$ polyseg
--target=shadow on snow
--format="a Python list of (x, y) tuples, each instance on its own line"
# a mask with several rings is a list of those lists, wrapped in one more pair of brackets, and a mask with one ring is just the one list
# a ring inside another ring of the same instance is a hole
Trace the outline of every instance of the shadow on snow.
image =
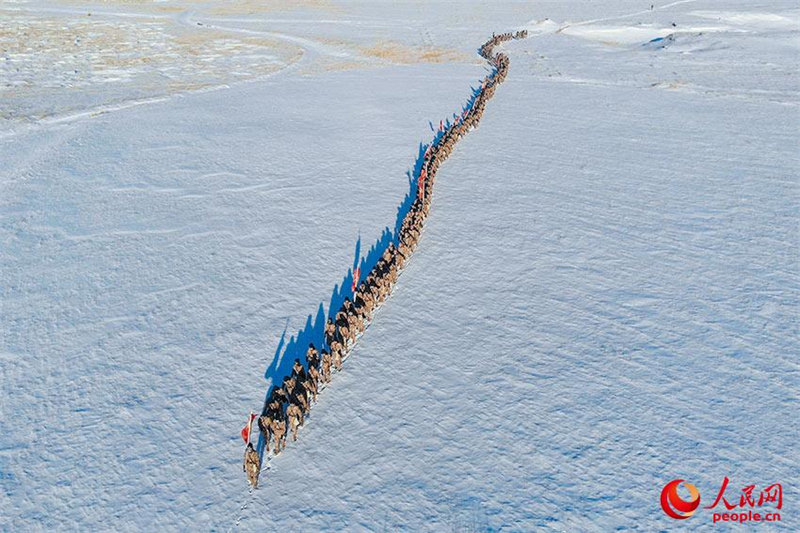
[[(323, 301), (319, 304), (314, 315), (308, 315), (304, 327), (287, 340), (288, 319), (272, 360), (266, 368), (264, 376), (268, 384), (261, 413), (266, 414), (272, 387), (282, 385), (284, 376), (290, 376), (295, 359), (299, 359), (307, 368), (306, 352), (311, 342), (319, 349), (324, 346), (324, 327), (328, 318), (334, 318), (346, 298), (353, 298), (353, 277), (357, 269), (361, 274), (358, 281), (366, 277), (390, 243), (398, 244), (400, 229), (406, 216), (409, 212), (418, 192), (418, 180), (424, 161), (424, 157), (429, 145), (420, 143), (413, 169), (407, 170), (408, 190), (398, 207), (395, 222), (393, 228), (385, 227), (380, 236), (364, 255), (362, 251), (362, 241), (360, 235), (355, 244), (353, 264), (339, 283), (335, 285), (328, 300), (327, 312)], [(428, 123), (435, 134), (430, 145), (436, 145), (452, 123), (449, 118), (441, 122), (441, 127)], [(462, 109), (462, 114), (472, 108), (480, 92), (480, 88), (470, 87), (471, 95)], [(260, 432), (257, 449), (263, 460), (265, 444), (263, 436)], [(460, 115), (452, 115), (454, 120)]]

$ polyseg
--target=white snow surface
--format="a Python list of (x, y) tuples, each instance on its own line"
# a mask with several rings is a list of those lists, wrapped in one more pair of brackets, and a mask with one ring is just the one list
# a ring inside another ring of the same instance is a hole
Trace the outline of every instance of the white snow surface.
[[(52, 2), (19, 0), (0, 5), (0, 530), (160, 531), (245, 530), (575, 531), (713, 529), (708, 509), (681, 523), (668, 518), (658, 506), (662, 486), (680, 477), (699, 487), (704, 505), (712, 504), (724, 476), (730, 477), (729, 501), (746, 485), (784, 485), (783, 520), (757, 529), (800, 530), (800, 416), (798, 223), (800, 10), (791, 0), (636, 2), (377, 2), (334, 0), (294, 2)], [(480, 128), (468, 135), (438, 172), (433, 207), (420, 245), (395, 290), (300, 430), (300, 438), (263, 470), (259, 489), (248, 495), (238, 432), (250, 410), (260, 410), (266, 391), (308, 339), (307, 328), (324, 313), (355, 262), (394, 222), (421, 144), (431, 141), (433, 125), (459, 111), (487, 68), (475, 51), (492, 33), (527, 28), (531, 37), (502, 46), (511, 58), (510, 75), (490, 102)]]

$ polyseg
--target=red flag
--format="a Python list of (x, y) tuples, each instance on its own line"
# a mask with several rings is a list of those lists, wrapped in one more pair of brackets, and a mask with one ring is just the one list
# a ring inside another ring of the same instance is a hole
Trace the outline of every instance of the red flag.
[(352, 286), (352, 290), (354, 293), (358, 285), (358, 283), (360, 276), (360, 266), (357, 266), (354, 273), (353, 278)]
[(241, 435), (245, 443), (246, 444), (250, 444), (250, 436), (251, 428), (253, 421), (257, 416), (251, 412), (250, 415), (249, 420), (247, 424), (241, 431)]
[(440, 120), (440, 124), (439, 129), (440, 132), (444, 130), (444, 125), (443, 120)]
[(418, 198), (422, 199), (424, 194), (424, 183), (427, 176), (427, 173), (425, 168), (423, 167), (420, 174), (418, 182)]

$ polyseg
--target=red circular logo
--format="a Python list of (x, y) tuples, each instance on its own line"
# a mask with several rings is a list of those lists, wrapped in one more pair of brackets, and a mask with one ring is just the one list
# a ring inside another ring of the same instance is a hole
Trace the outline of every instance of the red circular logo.
[(675, 519), (686, 519), (692, 516), (700, 504), (700, 495), (695, 486), (689, 483), (683, 483), (685, 487), (690, 493), (690, 498), (688, 501), (681, 498), (677, 491), (678, 487), (685, 480), (681, 479), (677, 479), (668, 483), (663, 489), (661, 493), (661, 504), (662, 508), (667, 515)]

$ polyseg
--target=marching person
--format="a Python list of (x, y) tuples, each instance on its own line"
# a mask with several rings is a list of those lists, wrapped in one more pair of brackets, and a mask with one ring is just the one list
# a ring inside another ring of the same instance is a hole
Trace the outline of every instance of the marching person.
[(281, 413), (279, 418), (271, 418), (271, 428), (275, 442), (274, 454), (278, 455), (285, 446), (286, 436), (286, 423), (285, 418), (282, 413)]
[(287, 409), (287, 416), (289, 420), (289, 426), (292, 433), (293, 442), (297, 440), (297, 435), (299, 426), (303, 424), (303, 413), (300, 407), (292, 402)]
[(329, 383), (331, 380), (331, 370), (332, 358), (331, 353), (326, 350), (322, 350), (322, 369), (321, 378), (323, 383)]
[(309, 348), (306, 355), (309, 367), (310, 368), (312, 367), (317, 368), (319, 367), (320, 359), (319, 353), (316, 349), (313, 343), (310, 343)]
[(336, 326), (333, 320), (333, 318), (329, 317), (325, 325), (324, 333), (325, 337), (325, 344), (330, 347), (332, 342), (336, 337)]
[(306, 371), (299, 358), (296, 358), (293, 365), (292, 370), (292, 377), (296, 379), (299, 382), (305, 381), (306, 377)]
[(243, 469), (247, 475), (249, 483), (254, 489), (257, 488), (259, 474), (261, 465), (260, 462), (260, 457), (257, 451), (253, 447), (252, 443), (248, 443), (245, 452)]

